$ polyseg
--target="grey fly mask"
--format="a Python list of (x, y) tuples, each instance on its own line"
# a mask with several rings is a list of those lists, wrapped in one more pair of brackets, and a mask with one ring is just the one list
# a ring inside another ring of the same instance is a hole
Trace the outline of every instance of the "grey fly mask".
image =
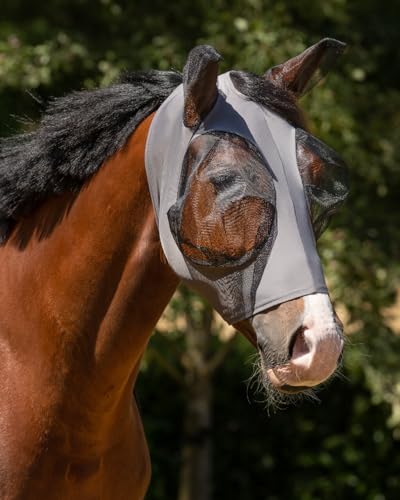
[[(317, 292), (327, 292), (320, 260), (316, 250), (314, 216), (321, 226), (330, 214), (329, 206), (336, 207), (346, 196), (348, 190), (329, 175), (329, 187), (320, 189), (307, 181), (307, 175), (298, 168), (299, 146), (309, 144), (329, 153), (322, 153), (327, 165), (327, 173), (344, 167), (333, 151), (302, 130), (297, 129), (275, 113), (250, 100), (236, 89), (229, 72), (218, 77), (218, 95), (214, 106), (196, 129), (185, 127), (182, 118), (184, 110), (184, 90), (181, 84), (166, 100), (155, 114), (147, 140), (145, 160), (150, 191), (155, 210), (162, 247), (169, 264), (181, 279), (204, 296), (228, 323), (235, 323), (282, 302)], [(203, 199), (205, 191), (211, 195)], [(319, 207), (314, 215), (312, 207)]]

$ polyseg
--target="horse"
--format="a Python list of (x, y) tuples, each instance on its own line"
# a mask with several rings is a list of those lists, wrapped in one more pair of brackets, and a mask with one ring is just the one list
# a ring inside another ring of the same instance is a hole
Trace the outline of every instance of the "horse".
[[(169, 246), (173, 245), (207, 296), (216, 282), (226, 284), (229, 276), (235, 276), (229, 287), (237, 287), (238, 276), (271, 260), (283, 229), (279, 224), (283, 204), (279, 200), (278, 181), (259, 145), (245, 134), (207, 129), (197, 136), (193, 135), (226, 97), (218, 85), (219, 54), (210, 46), (197, 46), (190, 52), (183, 73), (160, 71), (128, 73), (108, 88), (77, 92), (51, 100), (37, 128), (2, 140), (0, 152), (0, 382), (0, 495), (2, 499), (143, 499), (152, 475), (149, 454), (137, 404), (132, 396), (141, 360), (154, 327), (181, 279), (168, 258)], [(311, 290), (297, 289), (277, 300), (256, 307), (257, 294), (244, 286), (234, 290), (234, 309), (220, 304), (226, 296), (211, 294), (231, 322), (259, 350), (261, 379), (270, 393), (282, 395), (300, 394), (330, 378), (336, 371), (343, 349), (343, 329), (323, 284)], [(297, 100), (323, 76), (343, 51), (344, 44), (332, 39), (324, 39), (261, 76), (238, 71), (230, 74), (245, 107), (251, 105), (294, 132), (290, 137), (296, 148), (298, 174), (296, 200), (308, 213), (298, 223), (314, 232), (306, 259), (315, 253), (316, 238), (345, 196), (337, 196), (332, 203), (316, 203), (319, 195), (338, 183), (331, 175), (344, 167), (331, 151), (329, 162), (318, 139), (311, 139)], [(150, 172), (146, 172), (146, 157), (150, 131), (160, 159), (169, 146), (169, 137), (175, 126), (191, 137), (184, 155), (185, 173), (175, 191), (175, 205), (157, 214), (155, 190), (150, 194)], [(181, 97), (181, 108), (174, 111), (180, 122), (155, 125), (159, 111), (176, 91)], [(282, 267), (291, 269), (285, 280), (296, 280), (303, 270), (290, 267), (297, 249), (289, 248), (289, 258)], [(160, 234), (167, 216), (169, 220), (169, 244), (162, 245)], [(233, 188), (240, 173), (240, 189)], [(234, 174), (233, 180), (226, 171), (227, 164)]]

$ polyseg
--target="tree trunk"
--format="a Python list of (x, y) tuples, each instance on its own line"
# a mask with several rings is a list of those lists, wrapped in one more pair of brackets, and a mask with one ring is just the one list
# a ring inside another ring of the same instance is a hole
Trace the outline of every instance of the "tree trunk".
[(211, 385), (210, 381), (207, 377), (197, 383), (188, 393), (189, 399), (187, 405), (184, 426), (184, 440), (182, 448), (182, 461), (180, 482), (178, 500), (210, 500), (212, 491), (212, 451), (211, 428)]
[(182, 462), (179, 487), (178, 500), (211, 500), (212, 494), (212, 439), (211, 435), (212, 423), (212, 372), (209, 368), (212, 316), (211, 307), (205, 306), (194, 314), (189, 308), (186, 313), (188, 325), (186, 343), (187, 348), (183, 362), (185, 369), (186, 408), (184, 420), (184, 430), (182, 448)]

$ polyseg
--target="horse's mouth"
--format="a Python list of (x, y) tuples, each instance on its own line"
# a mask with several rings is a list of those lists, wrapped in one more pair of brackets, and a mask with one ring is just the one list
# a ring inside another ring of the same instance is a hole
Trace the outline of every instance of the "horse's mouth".
[(299, 394), (304, 392), (310, 389), (310, 387), (304, 386), (297, 386), (299, 387), (291, 386), (286, 384), (279, 387), (274, 388), (280, 392), (287, 394)]
[[(292, 385), (285, 380), (280, 377), (275, 370), (275, 368), (268, 367), (261, 353), (262, 364), (263, 370), (262, 368), (263, 376), (267, 381), (267, 385), (272, 386), (274, 390), (286, 394), (299, 394), (308, 391), (311, 387), (307, 385), (300, 385), (296, 383), (296, 385)], [(278, 372), (281, 367), (278, 366)], [(282, 366), (285, 367), (285, 365)]]
[(302, 325), (292, 334), (286, 347), (270, 341), (269, 337), (261, 332), (258, 336), (249, 322), (244, 321), (235, 325), (258, 350), (259, 358), (259, 371), (262, 385), (267, 393), (277, 395), (271, 398), (281, 401), (287, 396), (287, 398), (313, 394), (315, 389), (332, 377), (340, 364), (344, 342), (342, 336), (338, 330), (333, 331), (323, 334), (315, 333)]

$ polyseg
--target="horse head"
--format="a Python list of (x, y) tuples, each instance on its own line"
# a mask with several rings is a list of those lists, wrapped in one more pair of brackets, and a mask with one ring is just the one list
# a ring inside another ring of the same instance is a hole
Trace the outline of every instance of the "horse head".
[(218, 77), (219, 54), (210, 46), (197, 46), (189, 55), (183, 74), (183, 82), (160, 107), (152, 123), (147, 144), (146, 165), (152, 197), (156, 211), (163, 250), (170, 265), (182, 279), (206, 297), (225, 319), (246, 335), (258, 347), (263, 385), (281, 393), (300, 393), (323, 382), (335, 372), (343, 349), (342, 325), (331, 303), (316, 248), (316, 240), (347, 195), (345, 164), (335, 152), (307, 131), (296, 101), (320, 79), (343, 51), (344, 44), (333, 39), (324, 39), (301, 54), (259, 76), (233, 70)]

